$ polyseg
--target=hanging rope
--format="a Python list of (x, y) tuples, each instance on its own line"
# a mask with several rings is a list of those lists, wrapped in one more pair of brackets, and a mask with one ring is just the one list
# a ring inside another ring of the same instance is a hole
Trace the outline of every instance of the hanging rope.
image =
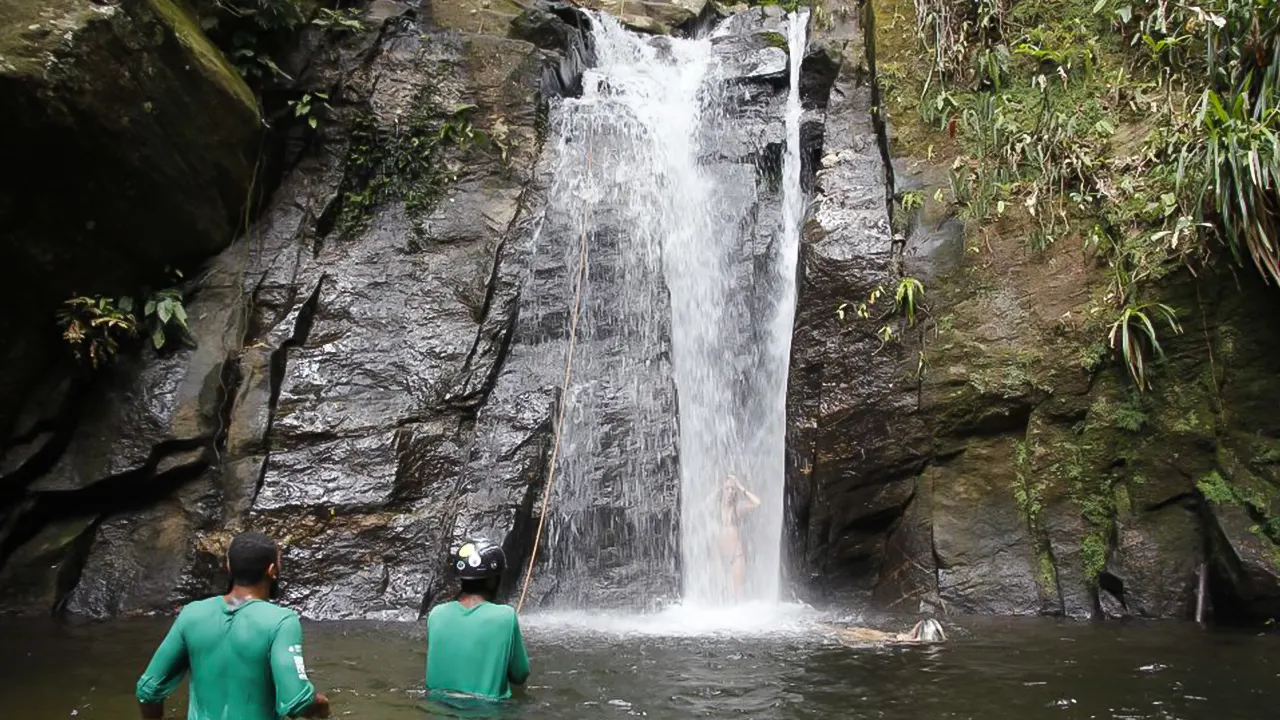
[[(565, 367), (559, 401), (558, 416), (553, 432), (553, 444), (550, 460), (547, 484), (544, 490), (539, 519), (533, 544), (516, 608), (517, 612), (521, 612), (526, 599), (547, 517), (549, 504), (556, 476), (558, 452), (560, 447), (561, 435), (567, 408), (567, 397), (571, 381), (578, 324), (581, 313), (583, 291), (586, 283), (588, 252), (587, 221), (590, 209), (589, 203), (584, 205), (580, 221), (580, 243)], [(590, 174), (592, 162), (592, 137), (588, 135), (586, 159), (586, 174)]]

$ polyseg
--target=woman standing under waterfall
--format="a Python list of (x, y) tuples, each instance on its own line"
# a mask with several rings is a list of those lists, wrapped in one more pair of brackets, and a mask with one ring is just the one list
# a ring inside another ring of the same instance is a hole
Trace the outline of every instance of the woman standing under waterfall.
[(727, 562), (734, 600), (741, 598), (746, 575), (746, 549), (741, 530), (741, 524), (744, 514), (758, 507), (761, 503), (759, 497), (743, 486), (736, 476), (729, 475), (720, 491), (720, 523), (719, 550)]

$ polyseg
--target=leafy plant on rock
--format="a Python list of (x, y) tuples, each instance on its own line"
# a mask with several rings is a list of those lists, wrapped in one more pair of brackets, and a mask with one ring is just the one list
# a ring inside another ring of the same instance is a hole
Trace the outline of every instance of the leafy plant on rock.
[(333, 35), (356, 34), (364, 32), (365, 26), (359, 17), (359, 10), (354, 8), (338, 9), (320, 8), (310, 23)]
[(163, 348), (171, 334), (176, 335), (183, 343), (191, 343), (191, 338), (181, 291), (176, 288), (167, 288), (154, 293), (145, 300), (142, 316), (142, 323), (155, 349)]
[(329, 96), (325, 93), (315, 91), (304, 93), (299, 99), (288, 101), (288, 105), (293, 108), (295, 118), (305, 118), (306, 122), (313, 129), (317, 129), (321, 113), (331, 110), (327, 100)]
[(918, 280), (912, 277), (905, 277), (899, 280), (895, 294), (895, 309), (906, 318), (908, 327), (914, 327), (916, 319), (916, 315), (924, 296), (925, 290), (923, 284)]
[(145, 334), (155, 349), (160, 350), (176, 341), (183, 344), (195, 344), (187, 323), (187, 317), (182, 291), (174, 286), (145, 294), (140, 299), (130, 296), (115, 298), (104, 296), (75, 296), (66, 301), (57, 313), (57, 321), (63, 337), (79, 360), (96, 369), (106, 365), (115, 359), (122, 346)]
[(125, 308), (114, 298), (79, 296), (67, 300), (57, 314), (58, 323), (62, 329), (62, 337), (67, 341), (76, 357), (96, 369), (110, 362), (116, 355), (120, 342), (137, 335), (137, 320), (130, 307)]
[(1148, 351), (1157, 358), (1163, 358), (1163, 351), (1159, 343), (1157, 330), (1152, 318), (1166, 322), (1173, 333), (1180, 334), (1181, 328), (1177, 321), (1176, 312), (1169, 306), (1161, 303), (1145, 302), (1127, 306), (1121, 310), (1118, 318), (1112, 323), (1109, 335), (1111, 347), (1119, 351), (1132, 377), (1140, 390), (1148, 389), (1150, 385), (1146, 372)]
[(290, 79), (272, 58), (282, 41), (303, 25), (305, 18), (298, 0), (213, 0), (213, 11), (200, 19), (202, 27), (224, 51), (237, 70), (246, 80), (263, 81), (275, 78)]

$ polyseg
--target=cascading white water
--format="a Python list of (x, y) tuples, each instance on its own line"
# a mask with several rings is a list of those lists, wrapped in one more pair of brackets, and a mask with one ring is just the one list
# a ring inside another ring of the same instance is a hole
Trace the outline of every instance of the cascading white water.
[[(790, 77), (780, 189), (772, 187), (757, 165), (767, 152), (763, 144), (742, 157), (725, 159), (715, 146), (728, 128), (732, 107), (742, 91), (727, 81), (710, 39), (641, 38), (607, 16), (592, 14), (592, 42), (597, 66), (585, 73), (582, 98), (564, 100), (553, 110), (551, 130), (558, 166), (538, 247), (555, 248), (572, 282), (584, 233), (589, 246), (589, 275), (562, 443), (559, 480), (551, 505), (551, 570), (566, 584), (584, 585), (584, 573), (629, 564), (651, 574), (673, 573), (676, 562), (673, 510), (676, 484), (660, 477), (676, 468), (654, 460), (673, 440), (678, 417), (679, 556), (685, 604), (717, 606), (751, 601), (776, 602), (779, 596), (785, 441), (785, 396), (796, 294), (796, 265), (804, 200), (801, 186), (799, 70), (806, 40), (804, 14), (789, 17)], [(724, 486), (731, 475), (760, 502), (725, 501)], [(594, 509), (617, 508), (604, 526)], [(544, 302), (565, 303), (568, 292)]]
[[(663, 252), (673, 311), (673, 363), (679, 392), (681, 485), (681, 535), (685, 602), (718, 605), (746, 602), (776, 602), (779, 598), (785, 450), (785, 399), (796, 294), (796, 267), (804, 200), (801, 185), (799, 72), (805, 46), (806, 14), (789, 17), (790, 86), (785, 116), (786, 138), (782, 176), (782, 224), (770, 248), (764, 253), (773, 271), (761, 274), (737, 261), (750, 239), (744, 235), (741, 213), (763, 198), (755, 194), (743, 205), (741, 166), (698, 166), (717, 199), (686, 223), (695, 224), (689, 231), (668, 233)], [(762, 310), (734, 310), (745, 302)]]
[[(561, 101), (552, 111), (553, 156), (557, 159), (547, 214), (536, 245), (548, 252), (546, 271), (563, 273), (567, 284), (556, 295), (539, 301), (560, 310), (573, 306), (572, 289), (583, 239), (587, 242), (588, 265), (565, 422), (561, 430), (559, 473), (549, 519), (549, 569), (558, 580), (557, 605), (651, 607), (647, 594), (675, 591), (678, 560), (676, 456), (677, 411), (670, 362), (670, 306), (662, 272), (662, 252), (672, 235), (696, 232), (686, 224), (711, 202), (711, 189), (697, 171), (694, 148), (702, 115), (698, 99), (711, 57), (707, 42), (654, 42), (627, 31), (609, 16), (592, 13), (592, 43), (597, 65), (584, 73), (582, 96)], [(615, 588), (616, 601), (602, 600), (595, 585)]]

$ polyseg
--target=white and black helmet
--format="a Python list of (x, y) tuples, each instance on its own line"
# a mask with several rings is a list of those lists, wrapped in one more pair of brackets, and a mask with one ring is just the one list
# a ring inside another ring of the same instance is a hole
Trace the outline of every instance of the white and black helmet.
[(505, 569), (505, 554), (500, 546), (484, 538), (468, 538), (450, 549), (450, 560), (455, 576), (464, 580), (476, 580), (499, 576)]

